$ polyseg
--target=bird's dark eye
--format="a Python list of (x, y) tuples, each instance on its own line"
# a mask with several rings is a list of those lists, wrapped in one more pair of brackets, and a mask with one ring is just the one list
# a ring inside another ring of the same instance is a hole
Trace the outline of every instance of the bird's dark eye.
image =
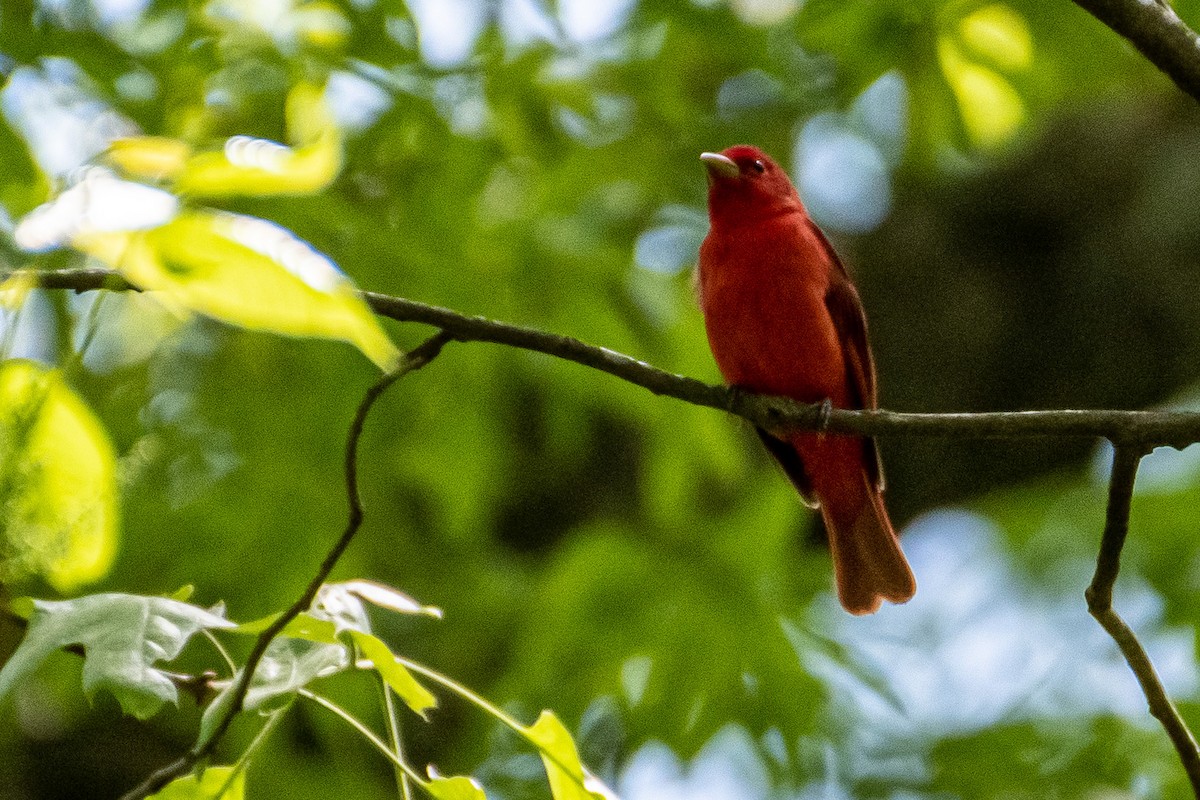
[(766, 167), (765, 163), (761, 160), (756, 160), (752, 163), (752, 167), (757, 173), (761, 174), (766, 171)]

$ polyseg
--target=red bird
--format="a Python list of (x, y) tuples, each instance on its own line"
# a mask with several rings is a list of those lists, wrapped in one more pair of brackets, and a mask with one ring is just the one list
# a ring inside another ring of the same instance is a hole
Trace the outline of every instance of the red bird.
[[(710, 230), (699, 252), (699, 295), (711, 350), (727, 384), (758, 393), (787, 396), (804, 403), (831, 401), (834, 407), (856, 409), (877, 407), (874, 367), (868, 340), (863, 306), (846, 270), (824, 235), (810, 218), (786, 173), (758, 148), (740, 144), (719, 153), (702, 153), (701, 158), (708, 171)], [(900, 604), (914, 596), (916, 585), (882, 501), (883, 480), (877, 447), (873, 439), (820, 433), (798, 433), (779, 438), (759, 428), (759, 436), (808, 504), (820, 508), (828, 533), (841, 605), (852, 614), (874, 613), (884, 599)]]

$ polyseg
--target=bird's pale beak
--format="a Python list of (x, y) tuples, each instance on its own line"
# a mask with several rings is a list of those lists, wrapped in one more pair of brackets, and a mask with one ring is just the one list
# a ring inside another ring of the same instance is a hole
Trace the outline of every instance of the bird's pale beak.
[(732, 159), (719, 153), (709, 152), (702, 152), (700, 158), (712, 177), (729, 178), (737, 177), (740, 173), (740, 168)]

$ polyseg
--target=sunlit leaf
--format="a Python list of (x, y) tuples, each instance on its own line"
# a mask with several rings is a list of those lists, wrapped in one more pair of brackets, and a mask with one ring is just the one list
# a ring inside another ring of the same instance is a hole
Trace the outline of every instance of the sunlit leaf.
[(943, 72), (956, 97), (964, 126), (974, 144), (986, 147), (997, 146), (1009, 140), (1025, 119), (1025, 104), (1011, 83), (994, 70), (963, 58), (949, 37), (942, 37), (939, 43), (938, 53)]
[(351, 630), (349, 635), (365, 657), (371, 661), (373, 667), (408, 707), (423, 718), (427, 718), (427, 712), (438, 705), (436, 698), (414, 678), (410, 671), (399, 661), (384, 642), (371, 634), (355, 630)]
[(199, 775), (193, 773), (174, 780), (158, 792), (150, 796), (147, 800), (242, 800), (245, 796), (245, 771), (234, 767), (220, 766), (207, 768)]
[(734, 12), (747, 24), (767, 26), (773, 25), (783, 22), (795, 13), (801, 6), (803, 0), (731, 0), (730, 5)]
[(119, 139), (112, 142), (106, 155), (108, 161), (130, 177), (157, 180), (173, 179), (182, 171), (192, 151), (188, 145), (180, 140), (158, 136), (140, 136)]
[(585, 769), (580, 760), (575, 742), (565, 727), (551, 711), (543, 711), (535, 724), (524, 729), (525, 734), (537, 745), (547, 772), (553, 800), (610, 800), (616, 796)]
[(427, 792), (438, 800), (486, 800), (486, 796), (482, 788), (475, 779), (463, 776), (442, 777), (431, 765), (428, 769), (430, 780), (424, 787)]
[(283, 0), (276, 2), (245, 2), (241, 0), (210, 0), (204, 8), (208, 22), (222, 30), (228, 42), (240, 45), (258, 38), (268, 38), (280, 51), (291, 54), (302, 44), (328, 49), (337, 48), (345, 42), (350, 26), (344, 15), (335, 5), (321, 1)]
[[(305, 687), (315, 679), (335, 674), (350, 666), (348, 648), (342, 643), (332, 644), (281, 634), (271, 642), (255, 671), (243, 702), (243, 710), (271, 709), (291, 701), (298, 689)], [(235, 680), (221, 692), (205, 710), (201, 723), (199, 742), (206, 742), (232, 703)]]
[(323, 644), (341, 644), (338, 638), (338, 628), (333, 621), (323, 618), (316, 617), (309, 613), (301, 613), (287, 623), (281, 632), (280, 636), (286, 636)]
[(106, 233), (76, 238), (74, 246), (116, 267), (135, 285), (158, 292), (166, 302), (246, 328), (288, 335), (338, 339), (354, 344), (383, 370), (394, 367), (400, 355), (350, 281), (330, 260), (286, 230), (265, 220), (227, 213), (197, 210), (184, 212), (167, 224), (143, 233)]
[(327, 589), (339, 588), (375, 606), (401, 614), (429, 616), (440, 620), (443, 615), (442, 609), (433, 606), (423, 605), (407, 594), (387, 585), (370, 580), (357, 579), (323, 587), (323, 592)]
[(20, 220), (13, 233), (14, 240), (21, 248), (31, 251), (41, 251), (64, 246), (89, 237), (118, 234), (127, 237), (129, 231), (141, 231), (164, 224), (177, 214), (180, 206), (178, 198), (168, 192), (136, 182), (121, 180), (105, 168), (94, 167), (85, 170), (76, 182), (52, 200), (40, 205)]
[(177, 688), (156, 664), (176, 658), (193, 635), (204, 629), (232, 628), (230, 621), (211, 611), (171, 599), (111, 593), (88, 596), (68, 601), (34, 601), (35, 608), (24, 641), (0, 672), (0, 700), (25, 679), (51, 654), (65, 647), (78, 645), (84, 649), (83, 688), (89, 698), (102, 688), (118, 699), (124, 711), (140, 718), (148, 718), (168, 702), (177, 702)]
[(37, 573), (63, 592), (104, 576), (113, 561), (117, 541), (119, 512), (115, 452), (101, 423), (57, 373), (31, 361), (11, 360), (0, 364), (0, 526), (8, 551), (6, 569), (11, 573)]
[(17, 270), (0, 282), (0, 310), (14, 311), (20, 308), (24, 303), (30, 291), (37, 287), (37, 277), (34, 272), (27, 270)]
[(1032, 62), (1033, 48), (1032, 36), (1024, 17), (1012, 7), (1001, 4), (993, 4), (981, 8), (961, 19), (958, 26), (961, 39), (974, 55), (988, 60), (998, 67), (1010, 70), (1022, 70), (1028, 68)]
[(289, 95), (287, 108), (288, 132), (294, 146), (245, 136), (236, 136), (228, 139), (221, 151), (198, 154), (187, 160), (174, 187), (182, 194), (201, 197), (218, 197), (234, 195), (263, 196), (285, 194), (312, 194), (328, 186), (340, 171), (342, 162), (342, 137), (318, 86), (303, 83), (296, 86)]

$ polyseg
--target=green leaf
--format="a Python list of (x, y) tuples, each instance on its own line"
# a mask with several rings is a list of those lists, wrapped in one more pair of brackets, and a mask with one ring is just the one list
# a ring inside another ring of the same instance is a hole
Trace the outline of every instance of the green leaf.
[(191, 153), (191, 148), (184, 142), (167, 137), (155, 136), (138, 136), (118, 139), (111, 143), (104, 159), (128, 176), (152, 181), (173, 178), (182, 171)]
[(271, 141), (243, 136), (229, 138), (221, 150), (198, 154), (189, 158), (183, 166), (175, 188), (185, 196), (222, 197), (234, 195), (263, 196), (286, 194), (313, 194), (328, 186), (339, 173), (342, 163), (342, 137), (322, 96), (322, 87), (301, 83), (289, 94), (287, 111), (289, 137), (297, 146), (289, 147)]
[(10, 553), (5, 566), (10, 575), (26, 572), (41, 574), (55, 589), (65, 592), (105, 575), (115, 555), (119, 511), (114, 450), (101, 423), (57, 373), (31, 361), (11, 360), (0, 364), (0, 528)]
[(112, 593), (94, 595), (67, 601), (34, 601), (34, 610), (26, 636), (12, 657), (0, 672), (0, 700), (26, 678), (53, 652), (68, 646), (81, 646), (84, 650), (83, 689), (90, 698), (100, 689), (106, 689), (118, 700), (125, 712), (144, 719), (158, 711), (165, 702), (177, 702), (177, 688), (155, 664), (176, 658), (191, 637), (201, 630), (233, 627), (231, 622), (211, 611), (171, 599)]
[(938, 59), (945, 77), (955, 95), (964, 127), (974, 143), (983, 147), (995, 147), (1009, 140), (1018, 130), (1026, 118), (1025, 103), (1011, 83), (994, 69), (974, 62), (964, 57), (958, 44), (950, 35), (943, 35), (938, 41)]
[(976, 55), (1003, 69), (1014, 71), (1029, 69), (1033, 58), (1032, 36), (1026, 21), (1021, 14), (1009, 6), (1001, 4), (993, 4), (974, 11), (959, 21), (958, 32), (964, 44)]
[(206, 768), (201, 775), (191, 774), (174, 780), (161, 790), (146, 800), (242, 800), (245, 796), (245, 771), (229, 766)]
[(281, 631), (280, 636), (300, 639), (321, 644), (344, 646), (338, 637), (338, 627), (334, 621), (316, 616), (309, 612), (302, 612), (289, 622)]
[(163, 302), (246, 328), (286, 335), (335, 339), (352, 343), (383, 370), (394, 369), (401, 355), (349, 280), (329, 259), (279, 225), (261, 219), (221, 212), (195, 210), (184, 212), (165, 224), (145, 232), (101, 232), (75, 236), (73, 246), (112, 265), (135, 284), (158, 293)]
[(605, 800), (616, 796), (597, 779), (585, 770), (580, 760), (575, 742), (565, 727), (551, 711), (545, 710), (533, 725), (523, 729), (524, 733), (538, 748), (547, 772), (553, 800)]
[(463, 776), (441, 777), (431, 765), (428, 769), (430, 780), (423, 788), (432, 796), (438, 800), (486, 800), (486, 796), (482, 788), (475, 779)]
[(423, 605), (407, 594), (385, 584), (369, 580), (357, 579), (344, 582), (329, 584), (322, 587), (320, 598), (325, 600), (331, 592), (343, 592), (381, 608), (402, 614), (429, 616), (440, 620), (443, 615), (442, 609), (434, 606)]
[(400, 663), (390, 649), (383, 641), (368, 633), (352, 629), (349, 634), (364, 656), (372, 662), (373, 667), (408, 707), (427, 721), (427, 711), (437, 706), (437, 700), (427, 689), (418, 682), (404, 665)]
[[(315, 679), (338, 673), (351, 665), (347, 646), (340, 642), (330, 643), (325, 640), (328, 630), (325, 621), (309, 619), (296, 624), (291, 634), (286, 631), (271, 642), (255, 671), (243, 702), (243, 710), (270, 709), (290, 702), (297, 689), (305, 687)], [(206, 742), (233, 699), (234, 679), (205, 710), (202, 720), (199, 742)], [(301, 638), (292, 633), (309, 638)]]

